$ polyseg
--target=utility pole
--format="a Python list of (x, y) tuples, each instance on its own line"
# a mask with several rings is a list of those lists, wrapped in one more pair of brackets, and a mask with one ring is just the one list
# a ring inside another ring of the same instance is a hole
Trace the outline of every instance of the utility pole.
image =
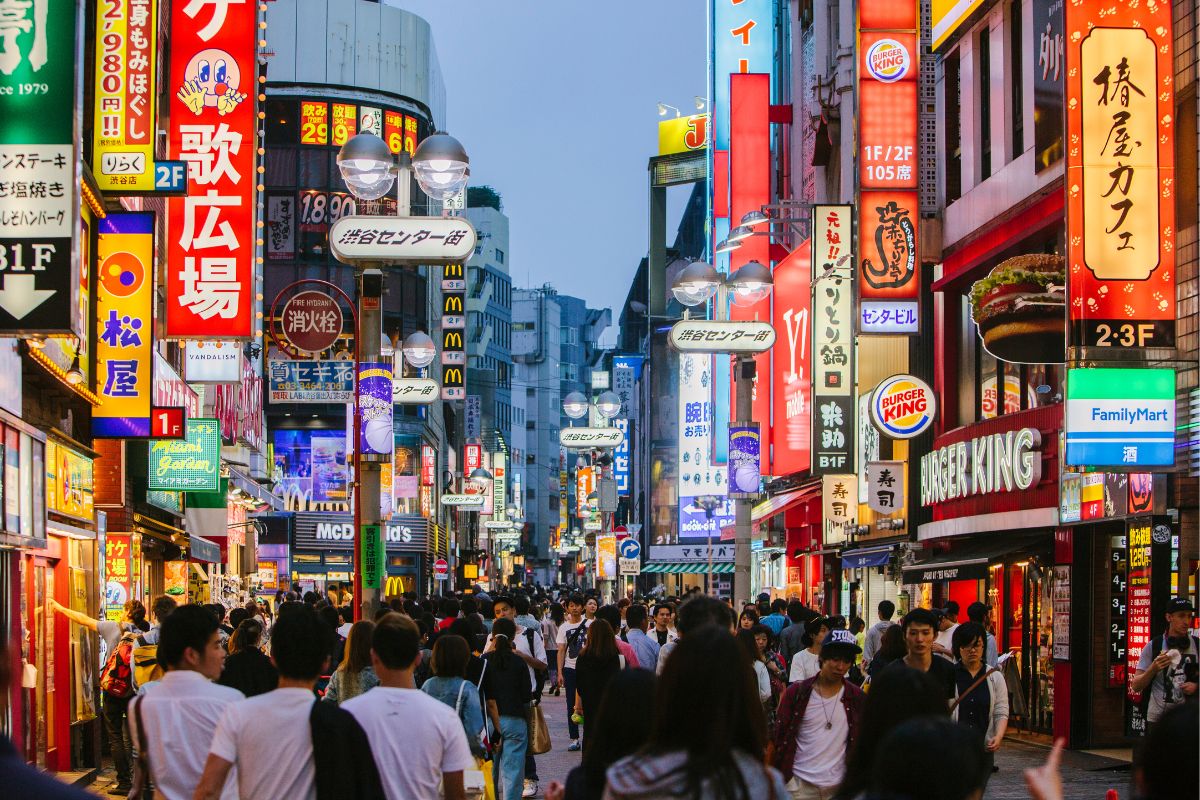
[[(749, 599), (750, 593), (752, 505), (753, 499), (740, 497), (735, 500), (735, 564), (733, 588), (733, 596), (735, 611), (739, 600), (743, 602)], [(736, 425), (753, 425), (753, 387), (756, 364), (753, 356), (739, 355), (736, 359), (736, 388), (735, 409)]]
[[(355, 538), (360, 552), (356, 553), (354, 580), (361, 618), (372, 619), (382, 591), (381, 587), (368, 587), (364, 584), (361, 566), (363, 549), (372, 545), (377, 556), (383, 558), (385, 533), (381, 517), (382, 464), (378, 458), (363, 453), (361, 415), (361, 410), (355, 434), (357, 438), (353, 445), (358, 467), (356, 477), (358, 488), (356, 495), (357, 531), (359, 538), (371, 533), (379, 539), (369, 545)], [(358, 300), (359, 334), (361, 338), (358, 351), (359, 359), (356, 369), (361, 374), (362, 365), (381, 362), (383, 272), (376, 268), (366, 268), (359, 273)]]

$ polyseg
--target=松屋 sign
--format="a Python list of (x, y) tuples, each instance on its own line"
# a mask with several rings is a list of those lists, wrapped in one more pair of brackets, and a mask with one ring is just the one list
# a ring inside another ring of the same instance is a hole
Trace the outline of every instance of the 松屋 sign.
[(1174, 164), (1176, 114), (1171, 3), (1117, 1), (1113, 3), (1069, 2), (1065, 3), (1067, 160), (1066, 165), (1069, 346), (1133, 351), (1175, 346), (1175, 207), (1177, 191)]
[(1129, 468), (1151, 466), (1171, 466), (1175, 464), (1176, 394), (1175, 372), (1171, 369), (1090, 368), (1068, 370), (1066, 405), (1066, 463), (1075, 466)]
[(948, 444), (925, 455), (921, 460), (921, 502), (923, 506), (977, 495), (1026, 490), (1038, 484), (1041, 478), (1041, 433), (1035, 428), (1023, 428), (1019, 430), (986, 435), (967, 441)]
[(154, 143), (156, 132), (156, 97), (157, 24), (154, 0), (104, 0), (96, 4), (95, 85), (93, 136), (93, 164), (98, 166), (94, 174), (100, 190), (118, 195), (129, 192), (153, 192), (156, 187), (156, 172), (154, 160)]
[(77, 40), (82, 5), (72, 0), (14, 0), (0, 5), (0, 174), (4, 175), (0, 187), (0, 333), (31, 332), (89, 335), (79, 328), (76, 290), (80, 283), (78, 242), (80, 165), (76, 156), (80, 100), (79, 83), (83, 59)]
[(169, 80), (170, 112), (169, 150), (172, 157), (188, 163), (187, 197), (169, 199), (165, 333), (168, 338), (245, 339), (254, 334), (254, 316), (257, 120), (257, 3), (212, 2), (178, 2), (171, 4), (171, 38)]

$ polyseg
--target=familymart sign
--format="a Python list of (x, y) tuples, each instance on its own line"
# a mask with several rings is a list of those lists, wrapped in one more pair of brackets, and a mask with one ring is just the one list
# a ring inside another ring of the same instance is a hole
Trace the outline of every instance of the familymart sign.
[(1175, 371), (1170, 369), (1106, 368), (1074, 368), (1068, 370), (1066, 409), (1066, 463), (1072, 466), (1089, 467), (1132, 468), (1175, 465), (1174, 452), (1176, 420)]

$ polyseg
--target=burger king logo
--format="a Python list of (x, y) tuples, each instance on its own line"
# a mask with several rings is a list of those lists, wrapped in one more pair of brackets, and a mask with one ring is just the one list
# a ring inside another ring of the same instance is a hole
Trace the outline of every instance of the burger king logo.
[(870, 409), (873, 423), (884, 434), (893, 439), (907, 439), (919, 435), (931, 425), (936, 412), (936, 401), (932, 389), (921, 380), (909, 375), (895, 375), (881, 382), (871, 396)]
[(894, 39), (881, 39), (872, 44), (866, 53), (865, 64), (868, 71), (876, 80), (886, 83), (896, 82), (904, 78), (908, 73), (911, 63), (911, 57), (906, 47)]

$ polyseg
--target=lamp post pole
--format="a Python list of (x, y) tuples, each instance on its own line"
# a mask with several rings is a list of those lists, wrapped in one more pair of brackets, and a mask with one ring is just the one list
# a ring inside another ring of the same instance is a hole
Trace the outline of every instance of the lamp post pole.
[[(364, 584), (362, 566), (364, 545), (363, 538), (369, 533), (379, 539), (373, 543), (374, 552), (380, 556), (384, 551), (384, 532), (381, 513), (382, 465), (380, 461), (363, 453), (361, 409), (356, 416), (356, 440), (353, 445), (357, 463), (355, 502), (358, 521), (354, 559), (354, 589), (358, 610), (358, 618), (371, 618), (381, 593), (381, 587), (368, 587)], [(358, 277), (358, 305), (359, 331), (362, 341), (357, 349), (358, 359), (356, 366), (356, 406), (360, 406), (358, 379), (361, 379), (362, 365), (379, 362), (381, 358), (383, 272), (379, 269), (369, 268), (361, 271)]]
[[(736, 604), (739, 599), (744, 602), (750, 595), (751, 549), (750, 550), (752, 499), (740, 497), (735, 500), (735, 563), (733, 587), (733, 598)], [(735, 361), (736, 381), (735, 414), (738, 425), (747, 425), (753, 422), (753, 411), (752, 394), (756, 363), (754, 357), (739, 355)]]

